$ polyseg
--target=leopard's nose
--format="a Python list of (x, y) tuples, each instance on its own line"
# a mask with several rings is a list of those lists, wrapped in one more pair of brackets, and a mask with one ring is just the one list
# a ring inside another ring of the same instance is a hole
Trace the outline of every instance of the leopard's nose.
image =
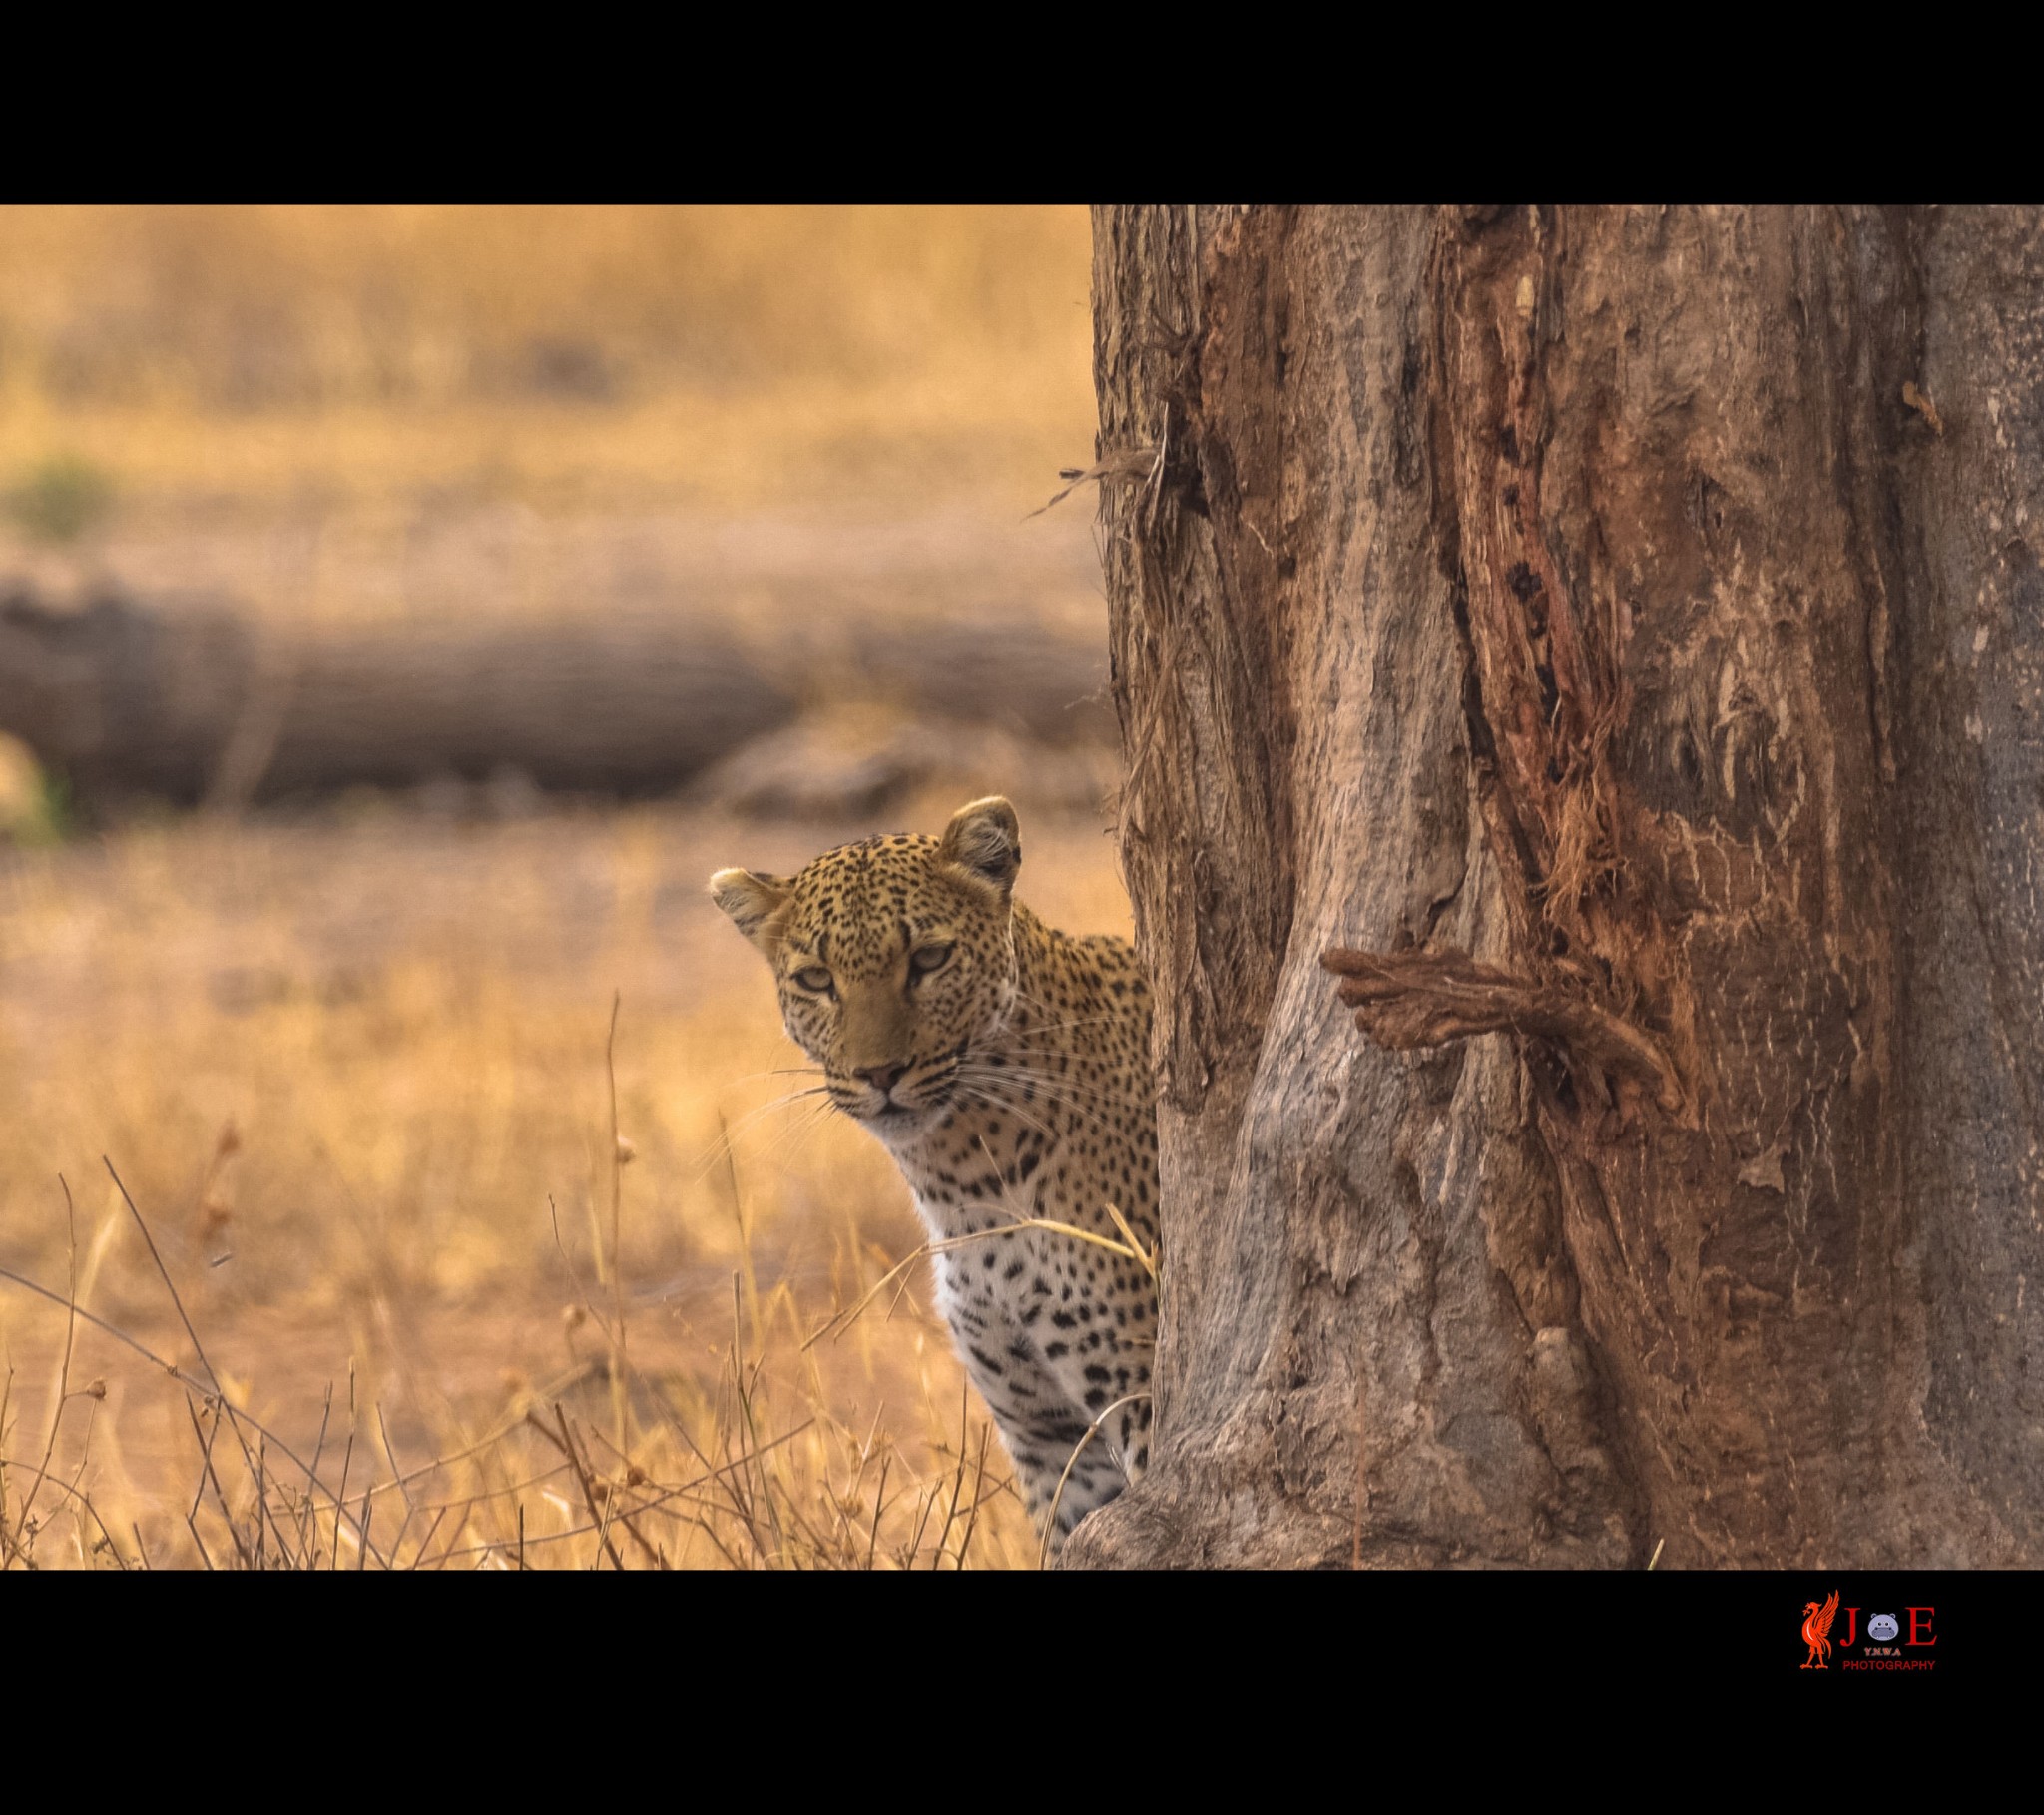
[(884, 1096), (890, 1093), (892, 1088), (910, 1068), (906, 1063), (896, 1063), (854, 1069), (854, 1076), (870, 1085)]

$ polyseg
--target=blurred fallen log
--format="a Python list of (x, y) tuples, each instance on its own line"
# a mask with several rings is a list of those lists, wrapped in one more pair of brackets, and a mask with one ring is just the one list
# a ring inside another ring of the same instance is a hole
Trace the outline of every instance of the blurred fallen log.
[(1098, 698), (1105, 659), (1097, 645), (1068, 631), (1013, 618), (915, 628), (843, 618), (790, 626), (770, 639), (746, 637), (728, 622), (689, 616), (609, 616), (587, 622), (467, 621), (293, 636), (258, 630), (224, 610), (158, 610), (130, 598), (104, 597), (80, 610), (56, 610), (19, 592), (0, 602), (0, 729), (18, 738), (87, 806), (138, 794), (234, 807), (363, 784), (393, 786), (518, 774), (544, 788), (641, 796), (670, 790), (749, 741), (787, 725), (805, 703), (867, 699), (932, 712), (1063, 745), (1112, 739), (1113, 718)]

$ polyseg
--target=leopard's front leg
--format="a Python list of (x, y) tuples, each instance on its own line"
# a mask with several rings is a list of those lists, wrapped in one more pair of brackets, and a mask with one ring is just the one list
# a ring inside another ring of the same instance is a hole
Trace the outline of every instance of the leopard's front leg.
[(1066, 1374), (1082, 1379), (1076, 1368), (1056, 1366), (1046, 1358), (1043, 1344), (1006, 1303), (973, 1290), (977, 1282), (965, 1268), (946, 1265), (951, 1256), (942, 1256), (938, 1274), (938, 1300), (973, 1385), (987, 1405), (1013, 1465), (1019, 1492), (1039, 1535), (1049, 1529), (1050, 1548), (1055, 1551), (1086, 1514), (1115, 1497), (1132, 1479), (1124, 1461), (1133, 1453), (1132, 1432), (1147, 1425), (1147, 1404), (1127, 1407), (1088, 1437), (1094, 1416), (1072, 1392)]

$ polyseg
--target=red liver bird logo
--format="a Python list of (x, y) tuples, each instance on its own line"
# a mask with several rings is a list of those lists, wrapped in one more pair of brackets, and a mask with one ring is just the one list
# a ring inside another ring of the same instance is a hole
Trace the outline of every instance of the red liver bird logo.
[(1805, 1605), (1801, 1636), (1808, 1648), (1808, 1656), (1801, 1668), (1826, 1668), (1831, 1645), (1828, 1635), (1839, 1603), (1839, 1593), (1835, 1588), (1824, 1603), (1810, 1602)]

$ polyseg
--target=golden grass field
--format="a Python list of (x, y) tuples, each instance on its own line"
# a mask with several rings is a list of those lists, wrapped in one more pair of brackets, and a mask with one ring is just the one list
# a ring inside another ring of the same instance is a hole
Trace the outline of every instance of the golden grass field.
[[(0, 1279), (0, 1567), (989, 1567), (1038, 1561), (1004, 1462), (926, 1304), (919, 1229), (891, 1163), (863, 1134), (804, 1100), (765, 970), (704, 898), (709, 871), (731, 861), (784, 870), (873, 824), (740, 820), (708, 805), (541, 801), (500, 816), (358, 794), (307, 811), (235, 820), (152, 812), (98, 827), (20, 810), (0, 857), (0, 1266), (56, 1296)], [(0, 534), (0, 570), (59, 596), (104, 582), (225, 594), (256, 614), (429, 619), (473, 608), (567, 615), (708, 593), (770, 631), (802, 574), (831, 577), (914, 615), (997, 580), (1031, 611), (1104, 617), (1083, 509), (1023, 521), (1092, 446), (1086, 224), (1080, 211), (0, 210), (0, 491), (18, 503)], [(1100, 816), (1033, 821), (1023, 895), (1073, 931), (1127, 930), (1127, 911)], [(54, 474), (86, 472), (100, 504), (66, 537), (35, 516)], [(958, 801), (941, 784), (899, 819), (932, 830)]]

